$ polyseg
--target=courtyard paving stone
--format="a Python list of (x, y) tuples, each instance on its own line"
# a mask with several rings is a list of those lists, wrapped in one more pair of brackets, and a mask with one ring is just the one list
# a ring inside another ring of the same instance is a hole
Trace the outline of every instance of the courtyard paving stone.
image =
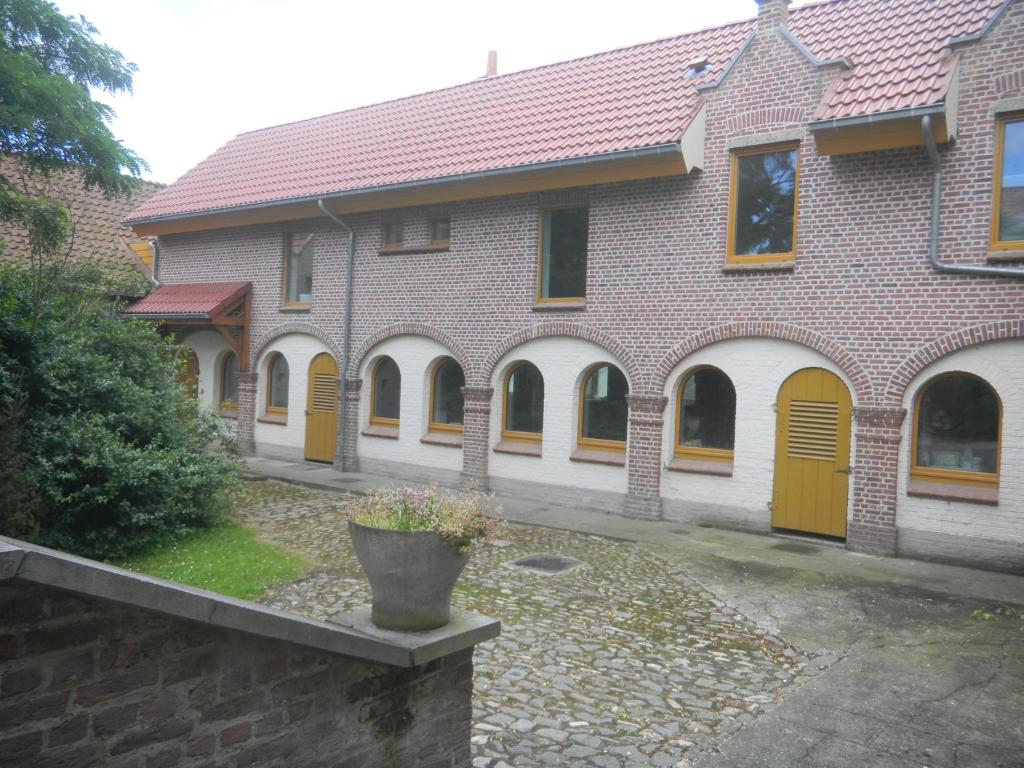
[[(813, 658), (773, 636), (699, 586), (681, 566), (671, 564), (632, 542), (540, 527), (508, 526), (497, 546), (476, 549), (455, 590), (454, 601), (459, 607), (500, 618), (504, 629), (499, 639), (478, 646), (475, 657), (473, 764), (481, 768), (515, 765), (671, 766), (684, 763), (690, 750), (704, 751), (784, 697), (832, 660)], [(314, 568), (304, 579), (275, 586), (264, 599), (265, 604), (320, 619), (370, 603), (370, 591), (350, 545), (343, 515), (344, 495), (267, 481), (246, 485), (237, 515), (242, 522), (257, 529), (264, 538), (310, 556)], [(514, 566), (511, 561), (532, 554), (557, 554), (580, 560), (583, 566), (553, 576)]]

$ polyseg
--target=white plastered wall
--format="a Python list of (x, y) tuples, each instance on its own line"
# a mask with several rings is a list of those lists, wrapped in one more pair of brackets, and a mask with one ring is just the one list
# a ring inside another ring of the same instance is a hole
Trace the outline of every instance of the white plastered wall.
[(218, 332), (210, 330), (201, 330), (188, 335), (183, 342), (195, 352), (199, 365), (198, 388), (198, 397), (200, 404), (210, 410), (216, 411), (219, 407), (219, 397), (221, 382), (220, 366), (224, 354), (230, 350), (228, 343)]
[[(326, 345), (314, 337), (303, 334), (287, 334), (273, 340), (263, 351), (256, 363), (257, 378), (256, 411), (257, 421), (255, 425), (254, 438), (258, 455), (296, 460), (303, 460), (305, 451), (305, 432), (309, 365), (315, 356), (330, 352)], [(281, 353), (288, 363), (289, 373), (287, 421), (283, 424), (260, 421), (266, 414), (269, 361), (274, 353)]]
[[(1003, 568), (1024, 568), (1024, 340), (1009, 340), (973, 347), (944, 357), (923, 369), (908, 385), (901, 404), (908, 411), (902, 426), (898, 476), (897, 521), (899, 547), (902, 554), (948, 559)], [(1002, 404), (1000, 475), (997, 506), (967, 502), (907, 496), (911, 456), (914, 405), (921, 388), (937, 375), (953, 371), (971, 373), (983, 379), (994, 389)]]
[[(775, 405), (780, 387), (790, 375), (804, 368), (823, 368), (837, 375), (846, 385), (856, 405), (855, 393), (845, 374), (830, 360), (816, 351), (792, 342), (763, 338), (742, 338), (719, 342), (694, 352), (679, 363), (667, 378), (664, 394), (667, 398), (662, 445), (663, 466), (661, 487), (666, 519), (762, 531), (770, 530), (774, 469), (776, 418)], [(669, 471), (665, 466), (673, 459), (676, 434), (678, 389), (688, 372), (700, 366), (715, 366), (730, 378), (736, 390), (736, 418), (733, 475), (728, 477)], [(849, 518), (853, 488), (851, 484), (847, 514)], [(855, 446), (851, 444), (851, 456), (855, 456)]]
[[(611, 363), (625, 373), (624, 366), (604, 348), (591, 342), (571, 337), (551, 337), (531, 341), (517, 347), (500, 360), (491, 376), (494, 393), (491, 412), (491, 447), (500, 442), (503, 417), (503, 394), (506, 375), (514, 362), (527, 361), (538, 367), (544, 381), (544, 407), (542, 457), (491, 452), (489, 459), (489, 473), (496, 488), (500, 488), (502, 479), (576, 488), (622, 495), (627, 491), (627, 471), (625, 466), (611, 466), (570, 461), (570, 456), (577, 447), (579, 388), (584, 373), (596, 363)], [(577, 496), (569, 500), (619, 508), (619, 499), (587, 499)]]
[[(367, 355), (362, 364), (360, 374), (363, 382), (360, 401), (360, 431), (369, 426), (373, 368), (382, 356), (391, 357), (398, 366), (401, 376), (399, 436), (397, 440), (360, 434), (358, 438), (358, 455), (365, 470), (396, 471), (413, 479), (444, 482), (457, 480), (455, 473), (462, 472), (462, 448), (427, 444), (420, 441), (428, 431), (428, 418), (430, 379), (435, 365), (443, 357), (454, 357), (445, 346), (430, 338), (413, 335), (403, 335), (388, 339), (375, 346)], [(394, 469), (390, 464), (405, 465)]]

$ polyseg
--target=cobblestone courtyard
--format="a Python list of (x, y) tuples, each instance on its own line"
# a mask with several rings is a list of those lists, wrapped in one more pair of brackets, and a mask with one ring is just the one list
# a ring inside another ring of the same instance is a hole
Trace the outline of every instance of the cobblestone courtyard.
[[(476, 550), (456, 589), (455, 603), (466, 609), (499, 617), (504, 625), (501, 637), (476, 648), (473, 745), (475, 766), (536, 765), (643, 766), (686, 765), (687, 754), (749, 721), (812, 673), (816, 662), (756, 627), (675, 568), (633, 543), (545, 528), (509, 526), (496, 546)], [(248, 484), (238, 513), (242, 522), (257, 529), (263, 538), (305, 553), (314, 567), (305, 578), (273, 588), (264, 603), (319, 619), (369, 603), (369, 589), (350, 546), (342, 514), (343, 495), (271, 482)], [(581, 561), (579, 568), (553, 576), (517, 567), (511, 562), (530, 554), (559, 554)]]

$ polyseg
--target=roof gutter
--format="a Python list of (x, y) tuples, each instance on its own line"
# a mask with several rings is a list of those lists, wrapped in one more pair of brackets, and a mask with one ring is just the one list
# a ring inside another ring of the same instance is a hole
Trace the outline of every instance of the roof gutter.
[(928, 259), (933, 268), (938, 272), (984, 276), (1011, 277), (1024, 277), (1024, 269), (1004, 267), (951, 264), (940, 261), (938, 256), (939, 242), (940, 206), (942, 183), (942, 170), (933, 128), (931, 115), (925, 115), (921, 121), (923, 135), (928, 156), (933, 169), (933, 183), (931, 205)]
[(677, 141), (652, 146), (573, 158), (485, 170), (425, 179), (366, 187), (326, 194), (290, 198), (183, 213), (124, 220), (122, 224), (128, 226), (171, 221), (304, 203), (317, 203), (362, 195), (434, 186), (442, 184), (514, 175), (524, 173), (641, 158), (681, 154), (681, 146)]
[(808, 128), (813, 132), (832, 129), (839, 129), (863, 125), (882, 123), (891, 121), (943, 114), (947, 108), (944, 103), (921, 107), (917, 107), (843, 118), (837, 118), (814, 121), (809, 124)]
[(354, 266), (354, 232), (351, 227), (327, 209), (322, 198), (317, 200), (317, 205), (321, 212), (347, 232), (346, 285), (346, 295), (343, 324), (343, 343), (339, 382), (338, 450), (335, 465), (344, 471), (344, 460), (347, 441), (346, 395), (347, 391), (347, 379), (350, 357), (352, 313)]

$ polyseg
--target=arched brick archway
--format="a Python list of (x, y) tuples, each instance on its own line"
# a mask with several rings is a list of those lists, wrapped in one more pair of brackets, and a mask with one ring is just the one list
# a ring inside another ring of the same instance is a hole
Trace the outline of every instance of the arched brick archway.
[(1024, 320), (1015, 319), (989, 323), (954, 331), (936, 339), (921, 348), (903, 361), (890, 378), (883, 395), (884, 405), (896, 408), (900, 407), (903, 395), (910, 382), (928, 365), (945, 356), (964, 349), (991, 342), (1019, 338), (1024, 338)]
[(257, 341), (253, 348), (252, 361), (259, 361), (266, 348), (276, 339), (287, 334), (304, 334), (315, 338), (322, 342), (339, 362), (341, 358), (341, 352), (333, 340), (320, 328), (308, 323), (292, 321), (273, 327), (262, 335)]
[(392, 337), (403, 335), (416, 335), (425, 337), (435, 340), (447, 349), (455, 360), (462, 366), (467, 382), (472, 380), (474, 369), (467, 354), (462, 346), (452, 335), (433, 326), (422, 323), (409, 322), (392, 324), (379, 329), (366, 338), (351, 359), (349, 367), (349, 377), (354, 379), (368, 353), (378, 344)]
[(867, 373), (855, 358), (835, 342), (814, 331), (786, 323), (767, 321), (747, 321), (716, 326), (692, 335), (671, 350), (660, 362), (654, 372), (655, 380), (650, 384), (653, 391), (662, 392), (669, 374), (685, 357), (702, 348), (721, 341), (740, 338), (767, 338), (791, 341), (819, 352), (838, 366), (846, 375), (854, 387), (857, 404), (863, 406), (872, 405), (874, 397), (872, 384)]
[(570, 337), (586, 340), (601, 346), (613, 355), (624, 367), (631, 391), (635, 388), (640, 380), (638, 367), (633, 356), (620, 341), (606, 333), (586, 325), (570, 322), (550, 322), (530, 326), (507, 336), (489, 353), (482, 370), (485, 385), (489, 380), (496, 365), (507, 353), (526, 342), (547, 337)]

